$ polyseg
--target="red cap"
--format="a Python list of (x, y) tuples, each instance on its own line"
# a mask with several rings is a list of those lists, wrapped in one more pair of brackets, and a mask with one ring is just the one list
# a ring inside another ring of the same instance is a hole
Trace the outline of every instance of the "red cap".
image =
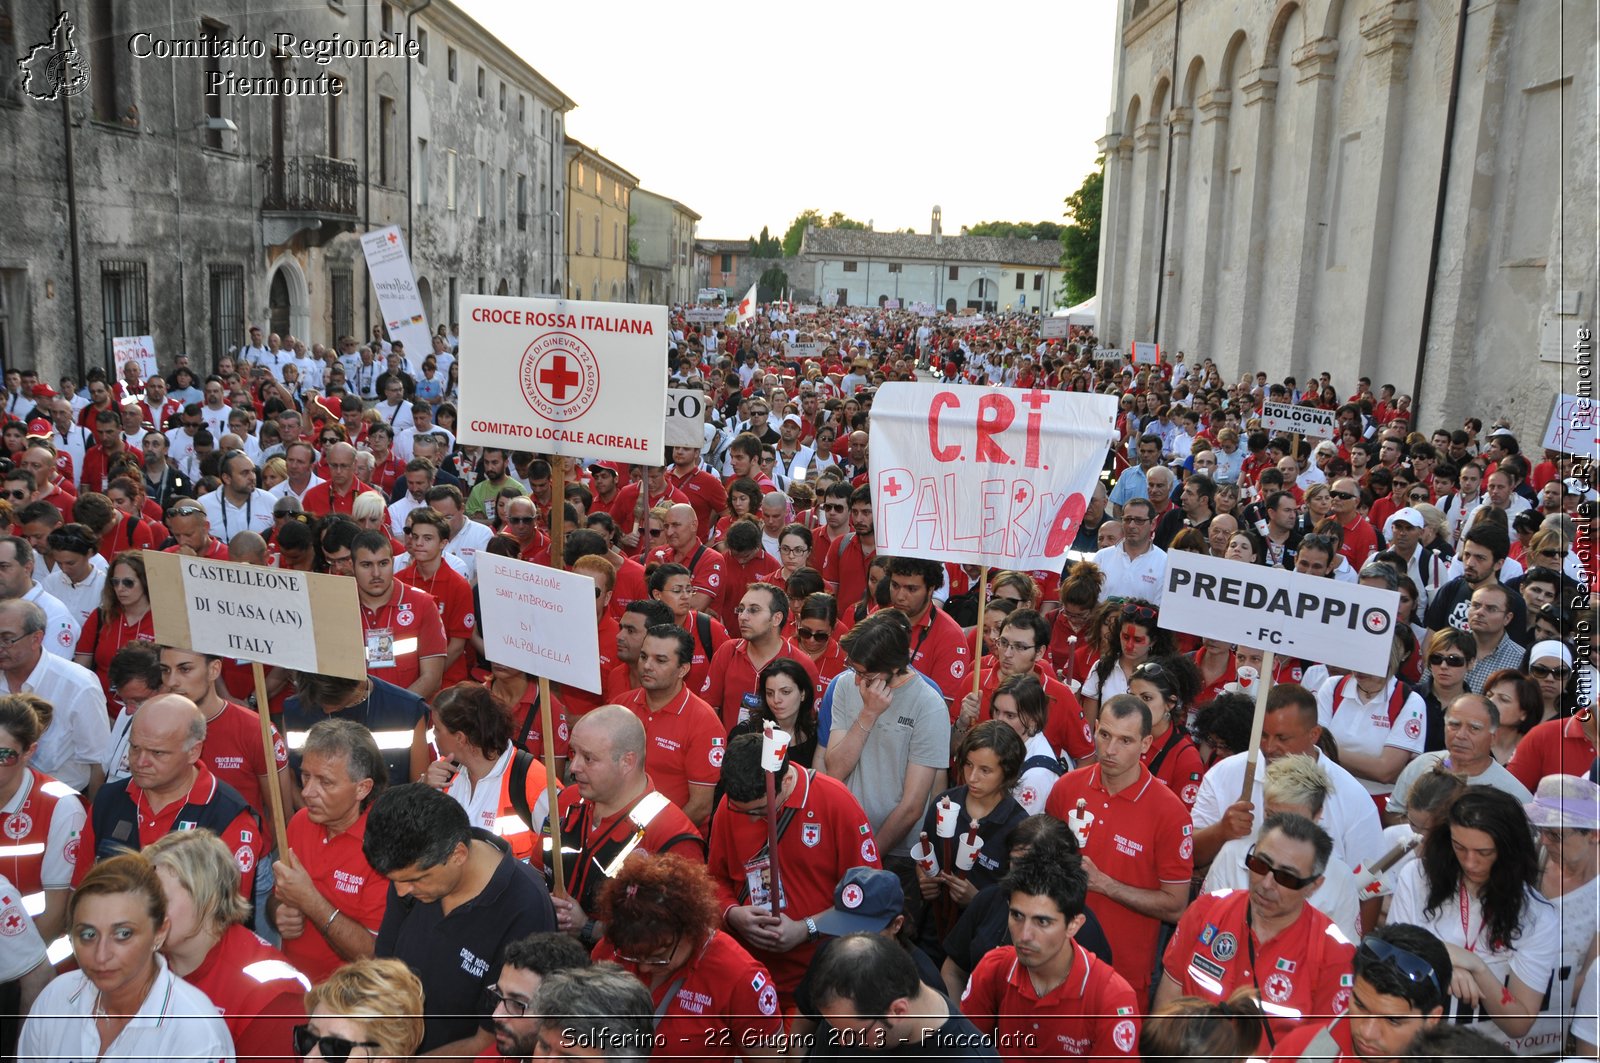
[(36, 398), (44, 398), (57, 397), (58, 393), (47, 383), (38, 383), (32, 389), (32, 396)]
[(342, 402), (339, 396), (329, 395), (325, 395), (318, 398), (318, 402), (324, 406), (336, 417), (342, 417)]
[(27, 435), (32, 436), (47, 438), (53, 435), (51, 423), (42, 418), (35, 418), (28, 423), (27, 428)]

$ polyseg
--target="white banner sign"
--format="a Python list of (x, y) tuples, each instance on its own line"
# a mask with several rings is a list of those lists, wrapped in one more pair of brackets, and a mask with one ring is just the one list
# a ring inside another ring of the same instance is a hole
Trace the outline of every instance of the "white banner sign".
[(1163, 628), (1372, 674), (1383, 674), (1387, 668), (1400, 603), (1398, 593), (1275, 568), (1180, 551), (1169, 551), (1159, 619)]
[(1299, 433), (1310, 439), (1335, 439), (1336, 433), (1336, 412), (1303, 405), (1271, 402), (1264, 402), (1260, 418), (1262, 428), (1270, 433)]
[(362, 246), (370, 279), (378, 298), (390, 342), (402, 341), (408, 372), (414, 377), (420, 376), (423, 359), (432, 351), (432, 338), (404, 240), (397, 225), (363, 234)]
[(807, 316), (814, 315), (818, 312), (818, 308), (814, 305), (806, 304), (795, 305), (793, 312), (796, 316)]
[(705, 445), (704, 429), (706, 418), (706, 393), (696, 389), (668, 389), (666, 399), (665, 447), (688, 446), (700, 449)]
[(1046, 317), (1041, 320), (1040, 337), (1044, 339), (1066, 338), (1069, 334), (1070, 324), (1068, 317)]
[(901, 308), (900, 300), (896, 298), (892, 298), (885, 300), (883, 308), (889, 310), (896, 310)]
[(928, 302), (919, 301), (913, 302), (910, 306), (910, 310), (922, 317), (932, 317), (936, 315), (936, 310), (933, 304)]
[(1542, 443), (1542, 448), (1562, 453), (1584, 456), (1592, 460), (1600, 453), (1600, 430), (1597, 430), (1596, 401), (1593, 397), (1583, 397), (1566, 394), (1557, 394)]
[(699, 306), (688, 309), (685, 313), (685, 320), (690, 323), (698, 324), (719, 323), (723, 321), (727, 313), (726, 309), (718, 306)]
[(146, 379), (157, 374), (156, 348), (153, 337), (147, 335), (134, 337), (117, 337), (113, 339), (113, 352), (115, 379), (123, 380), (124, 366), (128, 361), (136, 361), (140, 367), (141, 378)]
[(466, 295), (461, 298), (461, 345), (472, 353), (460, 378), (460, 407), (472, 414), (460, 422), (459, 438), (465, 443), (655, 466), (661, 464), (665, 426), (667, 314), (666, 306), (537, 298)]
[(795, 360), (817, 359), (823, 356), (826, 344), (819, 341), (799, 341), (788, 345), (785, 352), (788, 359)]
[(478, 574), (485, 653), (492, 662), (596, 693), (601, 689), (593, 578), (581, 573), (568, 572), (516, 559), (481, 553), (478, 560)]
[(1159, 365), (1159, 345), (1154, 343), (1135, 342), (1132, 346), (1132, 365)]
[(886, 554), (1021, 570), (1060, 570), (1082, 519), (1113, 434), (1116, 396), (1034, 390), (896, 382), (882, 386), (874, 399), (870, 472), (878, 547)]
[(1120, 348), (1110, 347), (1099, 347), (1094, 350), (1093, 357), (1095, 361), (1120, 361), (1123, 357), (1123, 353)]

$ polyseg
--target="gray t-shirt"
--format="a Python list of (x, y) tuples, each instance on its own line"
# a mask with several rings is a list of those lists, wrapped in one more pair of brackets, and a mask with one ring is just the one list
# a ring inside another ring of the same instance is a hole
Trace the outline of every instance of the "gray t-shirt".
[[(892, 691), (891, 703), (879, 717), (852, 773), (844, 780), (867, 814), (883, 856), (907, 856), (920, 831), (930, 794), (904, 837), (890, 839), (877, 832), (901, 799), (908, 765), (915, 764), (941, 770), (949, 767), (951, 726), (948, 709), (938, 688), (917, 672), (907, 683)], [(840, 682), (833, 691), (830, 735), (843, 736), (861, 715), (862, 699), (853, 682)]]
[[(1447, 751), (1431, 751), (1419, 755), (1406, 766), (1396, 780), (1394, 789), (1387, 799), (1386, 812), (1402, 816), (1407, 810), (1407, 802), (1412, 784), (1421, 776), (1433, 770), (1434, 765), (1444, 760), (1448, 769)], [(1510, 794), (1521, 803), (1531, 803), (1534, 798), (1524, 785), (1503, 766), (1491, 761), (1489, 767), (1479, 775), (1465, 779), (1469, 786), (1490, 786)]]

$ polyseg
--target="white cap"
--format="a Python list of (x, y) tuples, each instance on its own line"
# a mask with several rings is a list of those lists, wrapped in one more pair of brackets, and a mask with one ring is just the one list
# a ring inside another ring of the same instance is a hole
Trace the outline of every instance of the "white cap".
[(791, 412), (783, 417), (781, 423), (792, 423), (798, 427), (802, 425), (802, 421), (798, 414)]
[(1425, 520), (1420, 512), (1415, 508), (1408, 506), (1397, 510), (1386, 519), (1384, 526), (1384, 533), (1386, 538), (1391, 537), (1394, 525), (1398, 522), (1405, 522), (1420, 530), (1426, 526)]

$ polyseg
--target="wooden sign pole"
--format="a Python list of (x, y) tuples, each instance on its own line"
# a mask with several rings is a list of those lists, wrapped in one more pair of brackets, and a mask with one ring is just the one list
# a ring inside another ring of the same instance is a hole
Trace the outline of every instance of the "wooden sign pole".
[(973, 681), (973, 694), (980, 695), (981, 683), (981, 664), (983, 653), (985, 613), (988, 588), (988, 565), (982, 565), (981, 569), (977, 616), (976, 620), (977, 646), (975, 658), (971, 665)]
[[(551, 843), (551, 862), (555, 896), (565, 898), (567, 894), (565, 883), (555, 758), (556, 733), (553, 720), (551, 687), (548, 678), (540, 677), (538, 681), (542, 733), (544, 737), (543, 757), (546, 773), (548, 816), (547, 820)], [(567, 472), (565, 456), (555, 455), (553, 459), (551, 510), (550, 514), (551, 546), (550, 559), (552, 567), (564, 570), (564, 491)]]
[(1244, 780), (1239, 801), (1249, 803), (1252, 799), (1268, 693), (1271, 686), (1275, 665), (1273, 650), (1263, 650), (1261, 672), (1257, 680), (1258, 685)]
[(251, 666), (254, 682), (257, 710), (266, 763), (269, 767), (269, 782), (266, 788), (274, 838), (280, 858), (287, 859), (290, 851), (286, 835), (286, 827), (282, 796), (276, 765), (276, 754), (271, 732), (270, 713), (270, 700), (267, 691), (264, 668), (260, 662), (252, 662)]

